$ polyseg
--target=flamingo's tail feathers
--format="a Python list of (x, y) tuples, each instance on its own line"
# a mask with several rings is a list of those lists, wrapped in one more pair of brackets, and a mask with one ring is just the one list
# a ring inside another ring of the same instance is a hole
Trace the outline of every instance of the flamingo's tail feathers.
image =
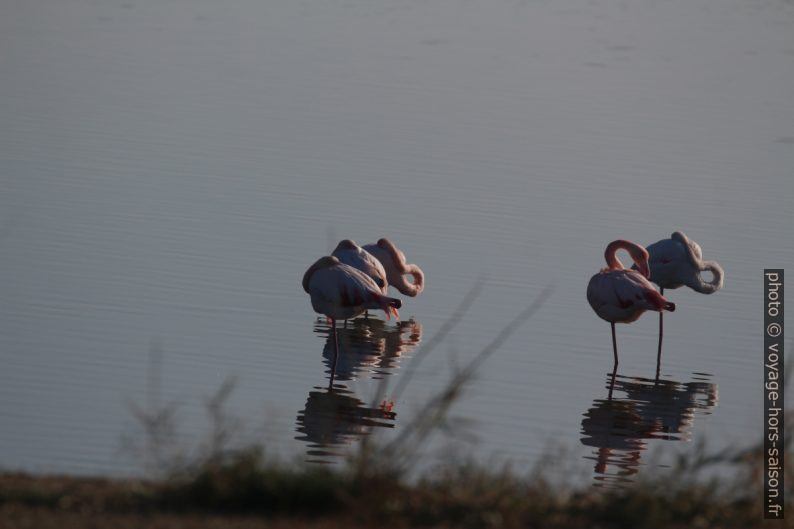
[(661, 312), (665, 310), (671, 312), (675, 311), (676, 305), (669, 301), (657, 291), (649, 288), (645, 295), (646, 300), (650, 303), (654, 310)]

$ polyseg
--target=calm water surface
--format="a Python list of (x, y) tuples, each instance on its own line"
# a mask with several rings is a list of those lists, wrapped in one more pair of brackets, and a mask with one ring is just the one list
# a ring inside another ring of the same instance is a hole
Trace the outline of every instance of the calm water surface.
[[(223, 406), (238, 443), (256, 442), (285, 457), (334, 463), (367, 434), (392, 438), (451, 377), (547, 286), (554, 289), (549, 301), (487, 361), (452, 412), (463, 433), (427, 443), (427, 457), (454, 452), (531, 467), (553, 448), (563, 447), (569, 466), (586, 480), (609, 485), (665, 463), (703, 439), (715, 450), (756, 442), (761, 434), (761, 269), (794, 263), (791, 203), (794, 184), (794, 6), (786, 0), (544, 1), (321, 2), (44, 0), (0, 5), (0, 362), (0, 468), (46, 472), (135, 474), (145, 466), (130, 447), (146, 444), (133, 410), (171, 409), (176, 445), (190, 451), (207, 440), (207, 406), (220, 387), (230, 389)], [(726, 269), (725, 289), (709, 297), (682, 288), (668, 293), (679, 309), (667, 318), (661, 377), (655, 380), (657, 318), (652, 315), (617, 330), (622, 363), (613, 381), (610, 327), (595, 316), (584, 298), (588, 280), (603, 264), (603, 248), (616, 237), (648, 245), (682, 229)], [(299, 283), (304, 270), (342, 238), (368, 243), (390, 236), (426, 274), (426, 292), (404, 302), (402, 323), (356, 320), (340, 331), (339, 377), (329, 390), (329, 328), (313, 311)], [(411, 379), (394, 403), (389, 394), (480, 276), (486, 285), (453, 332), (413, 370)]]

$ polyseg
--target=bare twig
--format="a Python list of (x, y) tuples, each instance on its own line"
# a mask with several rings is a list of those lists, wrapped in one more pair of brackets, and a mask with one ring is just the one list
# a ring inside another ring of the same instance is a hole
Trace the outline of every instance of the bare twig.
[[(448, 384), (422, 409), (414, 419), (404, 426), (400, 434), (382, 449), (395, 462), (416, 455), (418, 446), (436, 429), (444, 430), (449, 427), (446, 419), (449, 408), (457, 400), (465, 386), (473, 377), (484, 361), (500, 348), (508, 338), (516, 332), (539, 309), (552, 293), (553, 288), (547, 286), (532, 303), (501, 330), (492, 341), (477, 354), (464, 368), (455, 374)], [(479, 291), (482, 285), (481, 281), (469, 293), (453, 315), (446, 323), (444, 332), (440, 331), (434, 338), (441, 337), (434, 343), (429, 345), (435, 346), (461, 319), (467, 306)], [(362, 445), (361, 457), (366, 460), (369, 456), (366, 443)], [(427, 347), (424, 351), (424, 356), (427, 356)], [(405, 388), (404, 383), (400, 389)]]

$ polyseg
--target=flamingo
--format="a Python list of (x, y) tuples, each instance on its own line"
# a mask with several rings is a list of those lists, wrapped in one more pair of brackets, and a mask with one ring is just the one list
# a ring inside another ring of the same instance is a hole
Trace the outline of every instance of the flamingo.
[[(675, 311), (675, 304), (666, 300), (653, 286), (649, 281), (650, 273), (648, 262), (648, 250), (627, 240), (617, 240), (610, 243), (605, 250), (606, 267), (592, 277), (588, 285), (587, 294), (588, 301), (598, 316), (611, 324), (614, 359), (614, 369), (617, 370), (618, 360), (615, 331), (615, 322), (630, 323), (636, 320), (647, 310), (664, 311)], [(638, 270), (625, 269), (615, 254), (620, 249), (627, 250)]]
[[(672, 234), (671, 238), (658, 241), (648, 246), (650, 274), (650, 280), (660, 286), (660, 293), (664, 295), (664, 288), (675, 289), (685, 285), (700, 293), (711, 294), (722, 288), (724, 280), (724, 271), (716, 261), (703, 261), (701, 247), (682, 232), (677, 231)], [(663, 335), (663, 313), (660, 311), (657, 365), (660, 359)], [(712, 281), (704, 281), (700, 274), (704, 270), (712, 273)]]
[(385, 295), (388, 291), (387, 274), (381, 262), (365, 249), (359, 246), (353, 241), (349, 239), (343, 239), (337, 246), (331, 255), (337, 258), (342, 263), (350, 266), (364, 273), (372, 279)]
[(318, 313), (323, 314), (330, 319), (334, 338), (334, 359), (330, 384), (333, 384), (338, 354), (338, 344), (335, 320), (353, 318), (368, 309), (382, 309), (388, 318), (392, 315), (399, 319), (398, 309), (401, 305), (401, 300), (383, 295), (381, 290), (371, 278), (362, 272), (341, 262), (336, 256), (325, 256), (316, 261), (305, 273), (302, 280), (303, 289), (310, 295), (313, 309)]
[[(393, 286), (403, 294), (413, 298), (424, 290), (424, 273), (416, 264), (407, 264), (403, 252), (398, 249), (389, 239), (381, 238), (374, 244), (366, 245), (362, 248), (377, 258), (383, 266), (385, 270), (388, 283)], [(404, 276), (409, 273), (413, 278), (413, 283), (409, 282)]]

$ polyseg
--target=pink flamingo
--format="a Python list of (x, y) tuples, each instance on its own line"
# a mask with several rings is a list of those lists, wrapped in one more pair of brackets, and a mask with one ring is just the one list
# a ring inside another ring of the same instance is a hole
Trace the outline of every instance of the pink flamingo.
[[(650, 275), (650, 280), (660, 286), (660, 293), (664, 295), (664, 288), (675, 289), (685, 285), (700, 293), (711, 294), (722, 288), (724, 280), (724, 272), (721, 266), (715, 261), (703, 261), (702, 256), (702, 250), (696, 242), (690, 239), (682, 232), (677, 231), (672, 234), (671, 238), (658, 241), (648, 246)], [(660, 360), (663, 335), (663, 313), (660, 311), (659, 328), (659, 336), (657, 358), (657, 366)], [(709, 271), (712, 275), (711, 281), (705, 281), (701, 276), (701, 271)]]
[[(414, 297), (423, 291), (424, 287), (424, 273), (416, 264), (407, 264), (404, 254), (389, 239), (381, 238), (374, 244), (366, 245), (362, 248), (378, 259), (385, 270), (388, 283), (393, 286), (404, 295)], [(412, 283), (405, 278), (406, 274), (411, 275), (413, 279)]]
[(369, 276), (350, 266), (342, 263), (337, 257), (325, 256), (316, 261), (304, 274), (302, 282), (303, 289), (311, 296), (312, 306), (316, 313), (324, 314), (330, 319), (334, 338), (334, 360), (331, 376), (332, 385), (338, 357), (338, 343), (336, 329), (336, 320), (353, 318), (368, 309), (383, 309), (388, 319), (391, 314), (399, 319), (398, 309), (401, 305), (401, 300), (383, 295), (380, 288)]
[[(608, 245), (605, 252), (607, 266), (591, 278), (587, 290), (587, 300), (598, 316), (611, 324), (614, 358), (614, 368), (617, 369), (618, 359), (615, 331), (615, 322), (628, 323), (635, 321), (647, 310), (664, 311), (675, 311), (675, 305), (664, 298), (647, 279), (650, 275), (648, 260), (648, 251), (636, 244), (625, 240), (615, 240)], [(627, 250), (638, 270), (625, 269), (615, 254), (620, 249)]]

